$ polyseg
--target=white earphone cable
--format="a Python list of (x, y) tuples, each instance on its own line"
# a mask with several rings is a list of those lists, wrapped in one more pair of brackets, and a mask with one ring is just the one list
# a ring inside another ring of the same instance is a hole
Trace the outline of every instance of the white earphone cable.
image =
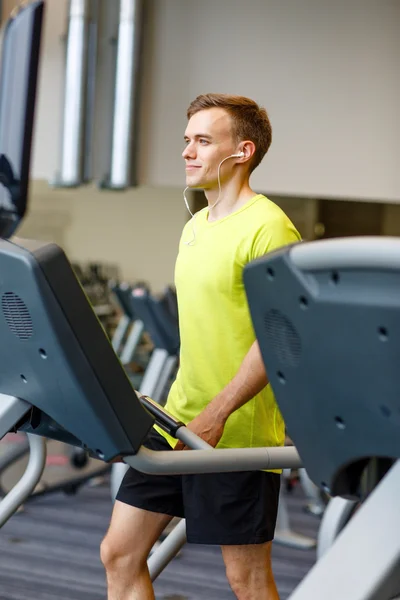
[[(231, 155), (222, 160), (219, 164), (217, 174), (218, 183), (218, 187), (219, 191), (217, 199), (213, 205), (207, 206), (199, 211), (197, 212), (201, 212), (206, 209), (210, 210), (214, 208), (220, 200), (221, 192), (220, 170), (223, 163), (227, 160), (231, 158), (240, 157), (244, 156), (244, 152), (239, 152), (241, 153)], [(183, 192), (183, 196), (186, 207), (192, 218), (192, 225), (193, 239), (184, 243), (187, 245), (194, 245), (196, 238), (196, 228), (195, 226), (196, 216), (198, 213), (193, 214), (190, 209), (186, 196), (186, 192), (190, 186), (187, 186)]]

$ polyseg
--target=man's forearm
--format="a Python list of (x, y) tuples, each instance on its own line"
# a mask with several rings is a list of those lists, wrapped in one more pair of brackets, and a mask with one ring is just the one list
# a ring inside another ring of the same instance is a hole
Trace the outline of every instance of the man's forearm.
[(224, 421), (234, 412), (254, 397), (268, 384), (268, 380), (258, 343), (259, 342), (255, 341), (244, 359), (237, 374), (232, 380), (210, 403), (207, 408), (216, 416), (214, 417)]

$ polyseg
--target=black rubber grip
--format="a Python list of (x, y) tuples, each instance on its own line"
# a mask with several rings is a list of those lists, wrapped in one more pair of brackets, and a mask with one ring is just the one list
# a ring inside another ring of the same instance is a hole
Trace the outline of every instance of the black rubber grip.
[(155, 419), (157, 425), (158, 425), (171, 436), (176, 437), (176, 433), (178, 429), (184, 425), (184, 423), (178, 420), (169, 413), (161, 406), (149, 397), (141, 395), (139, 399), (142, 405)]

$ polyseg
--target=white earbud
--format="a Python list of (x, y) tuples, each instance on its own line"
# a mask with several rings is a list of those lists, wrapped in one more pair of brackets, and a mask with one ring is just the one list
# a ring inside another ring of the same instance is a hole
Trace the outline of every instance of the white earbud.
[(245, 155), (243, 151), (240, 152), (236, 154), (233, 154), (229, 157), (227, 158), (236, 157), (244, 157)]

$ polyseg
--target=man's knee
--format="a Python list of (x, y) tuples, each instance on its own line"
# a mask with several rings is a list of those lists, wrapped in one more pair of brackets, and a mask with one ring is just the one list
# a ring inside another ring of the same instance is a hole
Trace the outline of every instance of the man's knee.
[(100, 547), (100, 559), (106, 569), (115, 561), (117, 554), (117, 548), (109, 538), (108, 533), (102, 541)]
[(253, 556), (252, 560), (248, 559), (244, 555), (243, 560), (238, 560), (238, 556), (233, 555), (231, 560), (226, 560), (226, 575), (230, 586), (236, 597), (241, 600), (252, 600), (259, 597), (264, 599), (266, 590), (268, 590), (272, 578), (273, 579), (271, 563), (270, 544), (267, 544), (263, 549), (259, 556)]
[(226, 576), (230, 586), (236, 597), (242, 600), (253, 597), (252, 590), (254, 584), (253, 580), (254, 578), (254, 569), (247, 565), (241, 565), (236, 563), (231, 565), (226, 565)]
[[(270, 598), (270, 592), (271, 582), (275, 585), (270, 567), (266, 565), (252, 567), (235, 565), (235, 567), (227, 567), (226, 574), (230, 587), (238, 600), (254, 600), (260, 598)], [(272, 599), (277, 596), (271, 596)]]
[(226, 576), (230, 586), (237, 598), (242, 598), (243, 594), (248, 588), (249, 574), (246, 569), (238, 567), (226, 566)]
[(100, 557), (103, 565), (108, 573), (128, 569), (132, 574), (141, 570), (146, 563), (147, 557), (143, 555), (132, 547), (128, 549), (123, 547), (115, 537), (108, 533), (101, 543), (100, 550)]

